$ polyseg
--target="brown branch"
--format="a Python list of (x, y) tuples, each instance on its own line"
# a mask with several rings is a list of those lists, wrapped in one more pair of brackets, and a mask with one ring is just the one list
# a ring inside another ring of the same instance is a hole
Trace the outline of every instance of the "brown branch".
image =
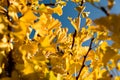
[[(75, 38), (77, 34), (77, 33), (76, 29), (73, 35), (72, 47), (70, 48), (72, 49), (75, 43)], [(82, 0), (80, 6), (83, 6), (85, 2), (85, 0)], [(78, 19), (80, 17), (81, 13), (79, 11), (78, 15)], [(80, 19), (77, 20), (79, 20), (79, 23), (78, 28), (80, 25)]]
[(71, 48), (72, 50), (75, 43), (75, 38), (77, 33), (76, 29), (73, 35), (73, 37), (72, 46)]
[(106, 9), (104, 9), (106, 8), (102, 6), (98, 6), (93, 3), (92, 5), (91, 3), (91, 5), (100, 10), (106, 14), (106, 16), (109, 16), (110, 14), (108, 10)]
[(110, 15), (109, 11), (105, 9), (106, 8), (101, 6), (100, 9), (107, 15), (105, 16), (109, 16)]
[(85, 2), (85, 0), (82, 0), (80, 6), (84, 6), (83, 5)]
[(84, 57), (82, 64), (82, 65), (79, 72), (77, 78), (76, 76), (76, 80), (78, 80), (78, 78), (79, 78), (82, 71), (85, 66), (85, 62), (87, 57), (89, 53), (92, 48), (92, 45), (94, 38), (92, 38), (90, 44), (89, 48), (85, 56)]
[(46, 6), (55, 6), (55, 3), (50, 3), (48, 4), (43, 4)]

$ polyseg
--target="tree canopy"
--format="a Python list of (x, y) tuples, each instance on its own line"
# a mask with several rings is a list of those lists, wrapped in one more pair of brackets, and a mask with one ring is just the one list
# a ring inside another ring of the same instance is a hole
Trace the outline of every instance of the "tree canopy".
[[(42, 0), (0, 0), (0, 80), (120, 80), (120, 74), (118, 73), (120, 69), (120, 14), (111, 14), (110, 11), (114, 5), (115, 1), (113, 0), (107, 0), (108, 4), (105, 6), (100, 6), (100, 0), (50, 0), (49, 3), (46, 3)], [(69, 16), (68, 19), (74, 28), (74, 33), (69, 33), (67, 27), (61, 28), (62, 24), (59, 19), (54, 18), (51, 14), (56, 14), (60, 16), (63, 14), (63, 8), (70, 1), (76, 4), (75, 11), (79, 14), (74, 18)], [(106, 16), (95, 20), (92, 20), (89, 16), (90, 12), (85, 11), (86, 8), (85, 3), (89, 3), (106, 14)], [(84, 26), (79, 25), (83, 22), (80, 20), (84, 18), (86, 22), (85, 22)], [(88, 46), (82, 46), (86, 41), (90, 41)], [(112, 42), (112, 44), (109, 44), (108, 40)]]

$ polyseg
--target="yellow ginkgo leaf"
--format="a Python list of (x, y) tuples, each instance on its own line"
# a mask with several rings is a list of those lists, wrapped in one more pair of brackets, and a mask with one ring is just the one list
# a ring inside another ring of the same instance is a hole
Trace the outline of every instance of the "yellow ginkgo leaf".
[(23, 45), (23, 50), (24, 50), (31, 54), (32, 55), (36, 54), (36, 53), (38, 50), (38, 44), (34, 42), (28, 42), (27, 44)]
[(85, 7), (86, 6), (79, 6), (75, 8), (79, 13), (82, 13), (84, 11)]
[(71, 23), (73, 27), (74, 27), (77, 32), (79, 31), (80, 25), (80, 18), (76, 18), (72, 20), (71, 16), (70, 18), (69, 16), (68, 19)]
[(61, 16), (63, 12), (62, 11), (62, 7), (59, 5), (56, 6), (58, 7), (53, 8), (54, 13), (56, 13), (60, 16)]
[(115, 76), (114, 80), (115, 79), (116, 80), (120, 80), (120, 76)]
[(15, 36), (19, 39), (23, 40), (26, 35), (27, 35), (28, 27), (29, 25), (27, 23), (20, 21), (19, 24), (20, 25), (15, 27), (18, 27), (18, 32), (16, 29), (16, 32), (12, 32), (14, 35)]
[(120, 70), (120, 62), (118, 62), (117, 65), (117, 70)]
[(27, 23), (33, 23), (35, 19), (36, 21), (37, 18), (34, 14), (32, 10), (27, 10), (29, 11), (26, 11), (22, 17), (21, 16), (20, 20)]
[(103, 53), (102, 60), (103, 64), (105, 64), (106, 65), (109, 60), (113, 58), (113, 57), (117, 55), (117, 52), (109, 46), (107, 42), (103, 42), (101, 45), (101, 49), (104, 51), (102, 51)]
[(46, 24), (48, 19), (47, 20), (47, 16), (43, 13), (40, 17), (40, 20), (41, 24)]
[(50, 71), (49, 74), (50, 78), (49, 76), (49, 80), (56, 80), (57, 79), (53, 72), (54, 71)]
[(87, 18), (89, 16), (90, 12), (83, 12), (82, 15), (83, 18)]
[(36, 31), (36, 33), (37, 33), (41, 36), (43, 37), (44, 36), (49, 33), (48, 32), (48, 31), (45, 24), (44, 25), (40, 23), (42, 22), (40, 21), (36, 22), (36, 23), (32, 25), (33, 29), (37, 30)]
[(24, 62), (24, 67), (25, 67), (22, 72), (25, 74), (23, 75), (31, 74), (29, 73), (34, 73), (34, 70), (33, 65), (29, 64), (28, 62)]
[(58, 21), (60, 20), (54, 19), (51, 15), (47, 14), (49, 15), (43, 13), (40, 17), (40, 20), (34, 24), (32, 26), (41, 37), (42, 35), (42, 37), (46, 35), (50, 32), (51, 32), (56, 28), (60, 27), (61, 25), (62, 24)]
[(107, 42), (102, 42), (101, 47), (102, 50), (105, 51), (106, 51), (106, 46), (107, 48), (108, 44)]
[(88, 18), (86, 18), (86, 26), (90, 26), (92, 23), (92, 19)]
[(48, 30), (50, 31), (61, 26), (61, 21), (60, 23), (58, 19), (55, 20), (54, 18), (50, 20), (52, 21), (48, 22), (50, 23), (48, 26)]
[(59, 4), (61, 6), (66, 6), (66, 2), (64, 1), (60, 1), (62, 0), (58, 1), (57, 0), (57, 4)]
[(57, 80), (63, 80), (63, 78), (61, 74), (57, 74)]
[(40, 9), (40, 13), (47, 13), (47, 7), (43, 4), (42, 3), (39, 7)]
[(62, 28), (58, 35), (58, 42), (61, 43), (65, 43), (67, 39), (67, 35), (68, 29), (67, 28), (63, 28), (63, 30)]
[(115, 2), (114, 0), (108, 0), (108, 9), (110, 9), (114, 6)]
[(70, 59), (66, 58), (66, 71), (68, 71), (70, 66), (69, 60)]
[(78, 3), (76, 2), (81, 2), (81, 0), (72, 0), (72, 1)]
[(44, 47), (49, 47), (51, 42), (50, 37), (51, 36), (47, 36), (43, 38), (44, 39), (40, 41), (41, 46)]
[(0, 33), (3, 33), (4, 28), (5, 30), (5, 25), (2, 23), (0, 23)]

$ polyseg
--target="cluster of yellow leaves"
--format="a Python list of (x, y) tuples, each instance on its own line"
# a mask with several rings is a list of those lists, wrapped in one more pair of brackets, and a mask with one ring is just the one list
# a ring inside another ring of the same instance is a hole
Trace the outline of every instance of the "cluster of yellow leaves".
[[(44, 79), (48, 73), (50, 77), (47, 79), (53, 80), (54, 73), (48, 71), (48, 67), (46, 63), (50, 61), (46, 59), (52, 52), (52, 54), (56, 52), (56, 43), (53, 44), (54, 39), (58, 34), (60, 31), (60, 29), (61, 23), (57, 20), (52, 17), (52, 13), (57, 13), (58, 15), (62, 15), (62, 6), (59, 4), (52, 8), (43, 4), (37, 5), (39, 8), (38, 10), (33, 9), (33, 3), (35, 3), (35, 1), (31, 0), (31, 5), (29, 6), (25, 5), (27, 4), (27, 0), (19, 0), (21, 1), (13, 0), (15, 1), (9, 0), (10, 4), (8, 7), (8, 5), (0, 6), (0, 56), (0, 75), (2, 75), (6, 74), (5, 71), (8, 72), (5, 69), (8, 64), (7, 59), (6, 61), (3, 59), (6, 59), (8, 54), (10, 54), (9, 51), (13, 51), (11, 55), (15, 64), (13, 64), (14, 66), (14, 71), (13, 69), (12, 73), (7, 73), (11, 75), (11, 78), (4, 77), (2, 78), (5, 80), (19, 80), (20, 78), (18, 77), (15, 78), (14, 76), (22, 76), (21, 78), (23, 78), (25, 80), (35, 80)], [(34, 39), (36, 41), (32, 41), (30, 38), (29, 40), (29, 36), (31, 32), (30, 30), (31, 28), (36, 30), (34, 31), (36, 31)], [(8, 28), (8, 27), (9, 25), (12, 30), (10, 32)], [(35, 13), (41, 14), (39, 15), (41, 16), (36, 16)], [(8, 10), (5, 9), (4, 6), (7, 6), (8, 8)], [(58, 79), (61, 77), (59, 73), (58, 75)], [(0, 4), (8, 0), (1, 0), (4, 1), (0, 3)], [(3, 14), (7, 14), (4, 12), (7, 12), (8, 15), (6, 16)], [(38, 22), (35, 22), (35, 20), (38, 20)], [(59, 42), (61, 42), (61, 39), (59, 39)], [(39, 73), (39, 75), (35, 75)], [(62, 35), (58, 36), (61, 37), (61, 36)], [(10, 41), (10, 42), (7, 41), (11, 40)]]
[[(111, 39), (115, 42), (112, 46), (118, 48), (120, 48), (118, 45), (119, 45), (120, 41), (119, 42), (120, 36), (117, 34), (120, 34), (120, 30), (119, 32), (120, 28), (119, 26), (120, 24), (119, 23), (120, 15), (117, 15), (113, 14), (107, 17), (103, 17), (99, 19), (95, 20), (95, 23), (99, 25), (100, 25), (101, 28), (105, 28), (110, 31), (109, 35), (111, 35)], [(102, 21), (102, 22), (101, 23), (101, 21)]]
[[(27, 80), (73, 80), (77, 77), (82, 65), (84, 65), (84, 66), (80, 75), (79, 80), (95, 80), (100, 79), (104, 80), (111, 79), (111, 77), (109, 71), (113, 69), (114, 68), (120, 69), (119, 59), (120, 55), (118, 54), (119, 52), (119, 47), (120, 43), (118, 34), (120, 34), (119, 29), (120, 31), (119, 22), (120, 16), (118, 15), (113, 15), (95, 20), (95, 22), (97, 26), (92, 25), (92, 21), (89, 17), (88, 19), (89, 13), (90, 12), (85, 12), (85, 7), (83, 6), (78, 6), (74, 9), (76, 9), (80, 15), (80, 16), (73, 19), (69, 16), (68, 18), (70, 22), (75, 29), (76, 31), (76, 35), (73, 34), (75, 33), (68, 33), (68, 29), (66, 28), (61, 28), (61, 23), (59, 20), (52, 17), (52, 14), (56, 13), (60, 16), (63, 14), (62, 7), (66, 5), (66, 3), (64, 0), (56, 0), (56, 5), (55, 3), (54, 7), (47, 6), (44, 4), (38, 4), (38, 0), (9, 0), (10, 4), (7, 3), (7, 0), (3, 0), (1, 1), (0, 2), (0, 74), (1, 78), (0, 80), (22, 80), (20, 79)], [(92, 42), (91, 46), (83, 46), (83, 43), (90, 40), (94, 37), (96, 39)], [(86, 19), (86, 22), (84, 27), (80, 27), (81, 14), (83, 16), (82, 17)], [(113, 1), (109, 0), (108, 7), (111, 9), (113, 5)], [(114, 44), (111, 46), (108, 44), (106, 40), (113, 40)], [(99, 2), (99, 0), (86, 0), (86, 1), (91, 3), (95, 2)], [(32, 39), (28, 36), (31, 36), (31, 33), (33, 29), (35, 30), (35, 34), (34, 34)], [(81, 3), (82, 0), (71, 0), (76, 3)], [(12, 67), (10, 72), (8, 67)], [(120, 78), (119, 77), (115, 77), (116, 80)], [(109, 61), (113, 62), (111, 63), (113, 64), (109, 64)], [(9, 7), (6, 10), (5, 7)], [(84, 59), (86, 61), (83, 63)], [(90, 53), (87, 55), (85, 54)], [(105, 68), (108, 67), (108, 69)]]

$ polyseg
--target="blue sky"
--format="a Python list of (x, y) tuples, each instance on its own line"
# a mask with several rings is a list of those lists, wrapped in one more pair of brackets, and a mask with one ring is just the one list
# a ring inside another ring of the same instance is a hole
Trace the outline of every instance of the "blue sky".
[[(69, 28), (69, 32), (73, 32), (74, 30), (74, 29), (71, 25), (68, 19), (67, 18), (68, 16), (73, 17), (73, 18), (77, 16), (77, 11), (74, 10), (74, 9), (76, 6), (76, 4), (69, 1), (65, 7), (63, 9), (63, 15), (61, 16), (59, 16), (55, 14), (52, 16), (58, 19), (62, 22), (62, 27), (68, 27)], [(85, 4), (86, 8), (85, 11), (91, 12), (90, 13), (89, 17), (94, 20), (94, 19), (99, 18), (103, 16), (106, 16), (103, 12), (92, 6), (91, 4), (87, 3)], [(119, 14), (120, 12), (120, 0), (115, 0), (116, 4), (115, 5), (111, 10), (110, 13)], [(100, 4), (103, 6), (107, 6), (107, 0), (101, 0)], [(84, 24), (85, 20), (83, 18), (81, 23)]]

